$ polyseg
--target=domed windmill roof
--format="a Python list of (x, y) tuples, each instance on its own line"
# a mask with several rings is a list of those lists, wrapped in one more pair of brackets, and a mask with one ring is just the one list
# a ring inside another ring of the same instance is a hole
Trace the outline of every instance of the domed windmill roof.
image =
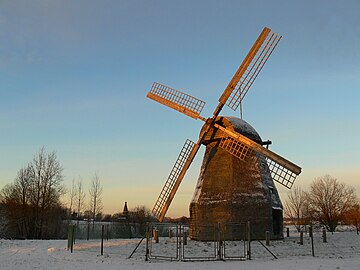
[[(246, 121), (236, 117), (228, 116), (218, 116), (216, 119), (215, 123), (218, 125), (222, 126), (229, 130), (234, 131), (261, 145), (262, 144), (262, 140), (260, 136), (256, 130), (248, 123)], [(215, 128), (214, 129), (207, 133), (203, 143), (206, 144), (211, 141), (219, 139), (225, 136), (227, 136), (227, 134), (222, 131)], [(205, 124), (200, 133), (206, 128), (206, 124)]]

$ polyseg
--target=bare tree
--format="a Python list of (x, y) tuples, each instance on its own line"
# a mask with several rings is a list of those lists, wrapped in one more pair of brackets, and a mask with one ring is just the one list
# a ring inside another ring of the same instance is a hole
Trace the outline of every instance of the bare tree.
[(147, 207), (143, 205), (139, 206), (137, 206), (134, 208), (129, 212), (131, 221), (137, 223), (144, 224), (149, 221), (150, 221), (152, 216), (151, 214), (151, 210)]
[(83, 185), (82, 180), (80, 177), (77, 182), (77, 217), (77, 228), (79, 225), (79, 220), (81, 215), (81, 211), (83, 210), (85, 198), (86, 195), (85, 194)]
[(72, 179), (72, 184), (70, 189), (68, 193), (69, 197), (69, 216), (71, 220), (71, 218), (73, 213), (73, 209), (77, 195), (77, 190), (76, 186), (75, 181), (76, 180)]
[(90, 199), (90, 210), (92, 214), (93, 223), (95, 221), (96, 215), (97, 217), (100, 213), (101, 215), (102, 207), (102, 187), (101, 185), (99, 176), (95, 173), (94, 177), (93, 177), (89, 191)]
[(310, 208), (316, 220), (326, 227), (328, 231), (334, 232), (340, 221), (344, 219), (344, 215), (356, 202), (356, 198), (355, 191), (353, 187), (346, 186), (344, 183), (340, 183), (337, 179), (330, 176), (330, 175), (326, 175), (315, 179), (311, 185), (310, 190), (308, 194), (308, 199)]
[(298, 231), (300, 232), (301, 228), (308, 223), (307, 203), (307, 197), (305, 191), (304, 191), (299, 187), (294, 187), (288, 195), (286, 202), (285, 200), (284, 208), (285, 216), (289, 218), (297, 230)]
[(143, 205), (139, 206), (137, 206), (129, 212), (129, 217), (130, 221), (137, 224), (138, 226), (135, 227), (136, 232), (137, 233), (135, 234), (142, 235), (145, 233), (146, 229), (146, 223), (152, 221), (153, 221), (152, 218), (151, 210), (147, 207)]
[(348, 224), (353, 225), (356, 229), (357, 234), (359, 234), (360, 226), (360, 203), (358, 202), (357, 201), (345, 214), (345, 222)]
[(36, 238), (43, 238), (43, 229), (47, 227), (44, 218), (49, 208), (60, 201), (60, 196), (65, 193), (65, 189), (63, 185), (62, 167), (57, 159), (56, 152), (46, 153), (44, 147), (43, 147), (33, 159), (32, 170), (34, 174), (33, 189), (30, 198), (31, 203), (35, 206), (34, 211), (36, 222), (34, 236)]
[(43, 238), (49, 236), (49, 231), (54, 223), (54, 211), (61, 211), (60, 197), (64, 192), (62, 172), (62, 167), (57, 159), (55, 152), (50, 153), (46, 153), (43, 147), (34, 157), (32, 162), (27, 166), (19, 170), (13, 184), (8, 185), (2, 189), (2, 192), (6, 215), (11, 227), (16, 229), (16, 231), (11, 232), (18, 237), (35, 238)]

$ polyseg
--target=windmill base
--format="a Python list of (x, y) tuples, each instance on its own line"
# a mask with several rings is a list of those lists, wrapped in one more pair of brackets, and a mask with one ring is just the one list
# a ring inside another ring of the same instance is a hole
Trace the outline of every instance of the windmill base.
[[(241, 160), (220, 147), (218, 139), (223, 135), (215, 130), (206, 137), (206, 149), (201, 170), (192, 201), (190, 205), (190, 238), (195, 240), (208, 241), (219, 239), (219, 231), (221, 239), (228, 240), (244, 239), (244, 224), (250, 222), (250, 228), (251, 239), (265, 239), (266, 231), (269, 231), (271, 239), (283, 239), (283, 218), (281, 201), (271, 176), (267, 162), (263, 156), (253, 153), (248, 155), (246, 161)], [(218, 122), (230, 129), (234, 130), (256, 142), (261, 143), (261, 139), (257, 132), (247, 123), (240, 119), (232, 117), (219, 117)]]
[(252, 240), (261, 240), (265, 239), (266, 231), (270, 231), (270, 238), (274, 240), (283, 239), (283, 217), (281, 209), (269, 209), (269, 205), (264, 205), (262, 206), (256, 205), (256, 217), (254, 217), (254, 210), (255, 208), (248, 205), (241, 205), (225, 203), (216, 203), (204, 205), (193, 203), (190, 206), (190, 239), (201, 241), (217, 241), (220, 236), (222, 240), (242, 240), (247, 239), (247, 223), (250, 222), (250, 234)]

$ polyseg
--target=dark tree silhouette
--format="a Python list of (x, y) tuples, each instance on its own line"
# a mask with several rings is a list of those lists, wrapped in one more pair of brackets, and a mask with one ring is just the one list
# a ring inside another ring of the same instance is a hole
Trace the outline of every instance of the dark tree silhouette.
[(57, 159), (55, 152), (47, 153), (43, 147), (34, 157), (31, 163), (19, 170), (17, 176), (12, 184), (9, 184), (2, 189), (3, 204), (5, 209), (5, 214), (7, 222), (7, 227), (11, 236), (22, 238), (34, 238), (39, 239), (52, 237), (58, 230), (56, 227), (64, 213), (60, 201), (60, 197), (64, 192), (62, 171), (62, 167)]
[(301, 228), (309, 222), (309, 217), (307, 209), (308, 209), (308, 203), (307, 199), (306, 192), (299, 187), (294, 187), (288, 195), (287, 199), (284, 204), (284, 212), (286, 217), (290, 219), (293, 225), (294, 225), (298, 232), (300, 232)]
[(308, 200), (311, 212), (315, 219), (325, 226), (328, 231), (334, 232), (340, 221), (344, 220), (344, 216), (346, 212), (350, 210), (352, 206), (356, 203), (356, 197), (354, 188), (346, 185), (340, 182), (335, 178), (334, 178), (329, 175), (325, 175), (314, 180), (310, 187), (310, 190), (308, 194)]

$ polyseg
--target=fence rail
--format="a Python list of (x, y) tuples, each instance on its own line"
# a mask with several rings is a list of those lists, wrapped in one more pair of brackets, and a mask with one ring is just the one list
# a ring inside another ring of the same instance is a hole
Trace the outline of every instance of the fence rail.
[[(206, 231), (213, 231), (213, 238), (208, 241), (198, 241), (189, 239), (189, 226), (181, 224), (152, 223), (145, 227), (134, 223), (130, 226), (133, 238), (126, 237), (125, 230), (119, 230), (120, 233), (114, 233), (116, 227), (126, 228), (125, 224), (94, 224), (94, 230), (86, 224), (81, 226), (72, 225), (68, 226), (68, 250), (72, 252), (88, 252), (101, 255), (114, 254), (119, 258), (128, 258), (132, 256), (148, 260), (189, 261), (241, 260), (254, 259), (292, 258), (296, 257), (313, 256), (324, 258), (351, 258), (360, 254), (359, 236), (354, 232), (347, 231), (328, 234), (320, 226), (312, 229), (307, 228), (302, 232), (286, 229), (286, 237), (282, 240), (266, 241), (250, 241), (250, 224), (230, 224), (218, 226), (206, 226)], [(232, 233), (234, 240), (229, 240)], [(140, 232), (144, 232), (141, 236)]]

